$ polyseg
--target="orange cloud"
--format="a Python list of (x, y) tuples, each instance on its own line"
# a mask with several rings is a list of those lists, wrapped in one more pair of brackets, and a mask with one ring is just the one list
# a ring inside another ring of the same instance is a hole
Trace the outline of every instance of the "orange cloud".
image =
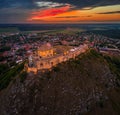
[(70, 10), (71, 6), (70, 8), (70, 5), (67, 5), (67, 6), (56, 8), (51, 8), (43, 10), (37, 11), (32, 13), (32, 17), (28, 20), (40, 20), (42, 18), (50, 17), (55, 16), (59, 14), (61, 14), (65, 12)]
[[(105, 22), (120, 21), (120, 15), (119, 13), (109, 14), (102, 14), (98, 12), (104, 12), (106, 8), (106, 12), (109, 12), (113, 11), (111, 9), (112, 7), (108, 8), (110, 7), (105, 8), (107, 7), (101, 7), (89, 10), (83, 10), (75, 9), (71, 10), (70, 11), (71, 7), (72, 6), (68, 5), (67, 6), (55, 8), (51, 8), (37, 11), (32, 13), (30, 20), (27, 21), (38, 23), (73, 23), (90, 22)], [(115, 11), (113, 12), (118, 11), (118, 7), (116, 8), (115, 6), (114, 10)]]

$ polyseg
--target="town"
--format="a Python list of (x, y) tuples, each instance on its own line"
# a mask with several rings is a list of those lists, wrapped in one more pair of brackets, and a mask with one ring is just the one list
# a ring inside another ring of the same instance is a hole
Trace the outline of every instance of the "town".
[(42, 33), (36, 32), (33, 32), (29, 33), (20, 33), (0, 34), (0, 64), (8, 64), (9, 66), (13, 66), (14, 63), (19, 63), (23, 61), (28, 58), (29, 55), (31, 55), (31, 53), (37, 49), (43, 44), (46, 42), (49, 42), (53, 46), (57, 46), (59, 45), (64, 46), (68, 45), (69, 46), (73, 46), (75, 47), (81, 45), (79, 44), (84, 44), (84, 43), (89, 45), (89, 47), (97, 47), (101, 49), (101, 50), (104, 49), (111, 48), (116, 49), (120, 49), (120, 40), (116, 39), (109, 38), (101, 35), (96, 35), (92, 33), (80, 32), (82, 33), (75, 33), (71, 34), (65, 33), (56, 33), (56, 34), (48, 32), (40, 32)]
[[(73, 49), (85, 44), (90, 48), (95, 48), (99, 50), (100, 52), (105, 53), (109, 53), (114, 55), (119, 53), (120, 51), (120, 40), (118, 39), (114, 39), (106, 37), (106, 36), (94, 34), (89, 32), (80, 32), (70, 28), (67, 28), (67, 29), (61, 32), (59, 31), (56, 32), (52, 31), (38, 31), (24, 32), (6, 33), (1, 33), (0, 36), (0, 65), (6, 65), (7, 68), (11, 68), (15, 66), (15, 65), (23, 62), (30, 59), (29, 58), (32, 54), (36, 55), (36, 53), (43, 45), (49, 43), (53, 48), (54, 46), (54, 51), (51, 53), (58, 53), (55, 55), (59, 55), (67, 53), (67, 51), (70, 51), (70, 49)], [(45, 50), (47, 47), (44, 48), (44, 49)], [(6, 70), (2, 70), (0, 71), (4, 71)], [(52, 55), (53, 57), (53, 54)]]

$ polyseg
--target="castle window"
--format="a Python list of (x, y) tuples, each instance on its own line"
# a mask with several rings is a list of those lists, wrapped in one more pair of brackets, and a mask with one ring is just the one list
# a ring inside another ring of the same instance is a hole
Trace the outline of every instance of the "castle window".
[(59, 63), (60, 61), (58, 58), (56, 62)]
[(51, 65), (53, 65), (53, 62), (51, 62)]
[(41, 63), (40, 66), (43, 67), (43, 63)]

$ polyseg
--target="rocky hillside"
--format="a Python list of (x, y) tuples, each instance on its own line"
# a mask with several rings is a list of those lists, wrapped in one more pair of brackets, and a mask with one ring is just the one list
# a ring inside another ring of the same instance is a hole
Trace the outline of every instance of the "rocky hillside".
[[(118, 58), (114, 59), (108, 56), (104, 56), (100, 54), (93, 50), (89, 50), (86, 54), (82, 54), (74, 59), (68, 61), (58, 65), (51, 70), (44, 73), (39, 73), (36, 75), (32, 74), (32, 73), (27, 75), (23, 73), (18, 76), (10, 83), (8, 87), (0, 92), (0, 114), (3, 115), (120, 115), (120, 80), (119, 82), (120, 75), (120, 61)], [(24, 79), (25, 75), (28, 78)]]

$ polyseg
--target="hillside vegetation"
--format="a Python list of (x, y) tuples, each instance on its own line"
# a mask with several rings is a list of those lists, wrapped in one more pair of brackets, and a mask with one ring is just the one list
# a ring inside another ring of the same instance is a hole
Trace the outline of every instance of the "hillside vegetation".
[[(39, 73), (35, 75), (31, 73), (21, 82), (21, 78), (17, 77), (15, 81), (10, 84), (6, 90), (0, 93), (0, 111), (1, 115), (5, 115), (9, 112), (9, 115), (16, 115), (14, 114), (23, 115), (78, 115), (120, 115), (120, 80), (119, 82), (120, 74), (120, 59), (118, 58), (111, 57), (104, 55), (104, 56), (100, 54), (94, 50), (90, 50), (84, 54), (82, 54), (75, 58), (63, 63), (59, 64), (50, 71), (47, 71), (43, 73)], [(22, 76), (26, 75), (24, 72)]]
[[(9, 84), (14, 78), (15, 77), (18, 75), (19, 75), (19, 73), (23, 70), (24, 66), (24, 63), (20, 64), (18, 64), (18, 65), (12, 68), (7, 70), (7, 67), (6, 69), (5, 67), (6, 71), (4, 70), (6, 72), (2, 73), (1, 71), (2, 74), (0, 74), (0, 90), (1, 90), (7, 87)], [(3, 69), (0, 70), (3, 71), (4, 68), (3, 67), (2, 65), (2, 67)]]

